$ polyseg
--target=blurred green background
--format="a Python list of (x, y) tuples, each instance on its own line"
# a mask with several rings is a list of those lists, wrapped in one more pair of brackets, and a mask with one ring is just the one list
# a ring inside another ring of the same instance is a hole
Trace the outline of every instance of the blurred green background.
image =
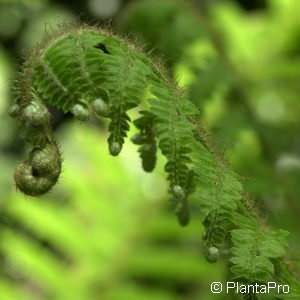
[[(202, 123), (209, 129), (211, 141), (241, 176), (246, 193), (251, 197), (270, 226), (289, 230), (289, 260), (299, 266), (300, 236), (300, 92), (300, 0), (199, 0), (195, 1), (157, 0), (124, 1), (118, 0), (60, 0), (0, 0), (0, 246), (0, 300), (125, 300), (240, 299), (236, 295), (214, 294), (210, 293), (210, 283), (214, 281), (224, 282), (230, 279), (225, 250), (218, 264), (210, 264), (204, 260), (202, 252), (202, 216), (196, 198), (192, 204), (192, 223), (184, 229), (177, 224), (168, 200), (167, 185), (163, 169), (164, 160), (160, 155), (155, 173), (146, 174), (142, 171), (136, 147), (127, 141), (119, 158), (109, 157), (106, 142), (107, 135), (101, 123), (80, 124), (50, 107), (53, 117), (53, 123), (65, 157), (64, 170), (60, 182), (51, 193), (37, 199), (24, 196), (15, 190), (13, 179), (13, 168), (27, 150), (23, 148), (17, 124), (8, 117), (7, 109), (12, 97), (13, 74), (18, 71), (26, 50), (34, 46), (45, 33), (54, 29), (59, 24), (77, 20), (110, 27), (114, 32), (126, 37), (143, 46), (145, 51), (160, 60), (179, 85), (186, 88), (191, 100), (198, 106), (202, 114)], [(130, 135), (136, 132), (132, 127)], [(274, 299), (266, 296), (261, 299)]]

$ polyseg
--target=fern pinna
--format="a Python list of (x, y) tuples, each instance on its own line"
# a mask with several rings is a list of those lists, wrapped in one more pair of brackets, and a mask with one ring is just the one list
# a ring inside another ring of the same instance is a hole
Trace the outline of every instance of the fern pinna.
[[(17, 166), (15, 173), (15, 181), (18, 189), (27, 195), (38, 196), (50, 190), (58, 180), (62, 164), (61, 154), (50, 125), (50, 117), (46, 103), (61, 109), (66, 113), (71, 112), (77, 120), (85, 121), (93, 117), (110, 119), (108, 143), (110, 155), (119, 155), (131, 121), (128, 110), (139, 106), (143, 108), (140, 113), (140, 117), (132, 122), (141, 132), (131, 138), (132, 142), (138, 145), (144, 171), (152, 171), (155, 166), (157, 145), (167, 160), (165, 167), (169, 182), (169, 191), (180, 224), (185, 225), (189, 222), (189, 197), (199, 202), (204, 215), (204, 252), (208, 261), (215, 263), (226, 247), (232, 247), (231, 270), (235, 280), (249, 283), (258, 282), (262, 283), (275, 278), (278, 282), (290, 280), (294, 276), (286, 266), (285, 273), (281, 271), (286, 265), (283, 259), (286, 233), (282, 231), (274, 232), (263, 228), (248, 202), (242, 196), (242, 186), (237, 175), (212, 151), (205, 138), (205, 134), (199, 123), (199, 111), (186, 97), (186, 93), (171, 82), (161, 69), (130, 43), (100, 29), (87, 26), (64, 28), (45, 39), (32, 53), (25, 63), (18, 81), (17, 96), (10, 109), (10, 114), (18, 119), (21, 124), (24, 139), (32, 148), (28, 158)], [(150, 109), (146, 110), (141, 102), (145, 91), (151, 92)]]

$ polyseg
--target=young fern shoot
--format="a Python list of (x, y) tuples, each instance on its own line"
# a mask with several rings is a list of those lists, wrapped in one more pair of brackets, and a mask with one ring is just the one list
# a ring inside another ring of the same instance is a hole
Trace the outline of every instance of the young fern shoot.
[[(130, 139), (138, 145), (143, 169), (150, 173), (155, 167), (157, 146), (167, 160), (164, 170), (168, 173), (169, 189), (179, 223), (185, 226), (189, 221), (189, 208), (188, 199), (193, 198), (200, 202), (203, 209), (205, 232), (203, 237), (205, 255), (208, 261), (216, 262), (226, 244), (233, 245), (232, 252), (234, 256), (231, 260), (232, 265), (231, 270), (236, 280), (250, 282), (264, 282), (277, 276), (274, 260), (280, 261), (284, 253), (285, 231), (272, 232), (262, 229), (257, 218), (241, 195), (242, 189), (238, 176), (219, 159), (205, 142), (203, 131), (199, 126), (199, 111), (186, 97), (184, 91), (178, 88), (157, 66), (132, 44), (98, 28), (86, 26), (63, 28), (44, 40), (33, 52), (24, 64), (18, 83), (18, 94), (10, 109), (11, 115), (17, 118), (21, 125), (24, 139), (32, 148), (28, 158), (17, 166), (15, 174), (15, 181), (19, 190), (30, 196), (38, 196), (47, 192), (56, 184), (61, 170), (62, 162), (61, 155), (50, 125), (50, 115), (45, 104), (53, 105), (66, 113), (71, 112), (79, 121), (86, 121), (93, 116), (110, 119), (108, 145), (110, 154), (115, 156), (120, 153), (131, 121), (127, 111), (140, 105), (145, 89), (150, 90), (152, 97), (149, 101), (151, 109), (140, 111), (140, 117), (132, 122), (141, 131)], [(275, 245), (276, 249), (266, 251)]]

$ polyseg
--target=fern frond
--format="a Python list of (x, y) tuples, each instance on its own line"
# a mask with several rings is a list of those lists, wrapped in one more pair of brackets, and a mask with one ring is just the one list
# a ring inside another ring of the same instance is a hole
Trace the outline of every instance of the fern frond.
[(232, 241), (235, 247), (232, 248), (232, 253), (236, 256), (231, 259), (231, 261), (234, 265), (231, 270), (238, 280), (249, 282), (268, 282), (274, 275), (274, 267), (271, 260), (281, 257), (285, 252), (285, 247), (286, 243), (285, 238), (288, 232), (281, 230), (274, 232), (263, 232), (257, 228), (255, 229), (236, 229), (231, 232), (232, 236)]
[(153, 62), (131, 44), (104, 31), (93, 27), (82, 26), (78, 28), (70, 28), (50, 37), (37, 48), (25, 64), (21, 75), (19, 92), (10, 110), (11, 115), (17, 118), (22, 125), (24, 139), (32, 148), (27, 160), (20, 163), (16, 170), (15, 179), (18, 188), (26, 194), (36, 196), (46, 193), (57, 182), (61, 169), (62, 159), (50, 125), (50, 115), (45, 104), (53, 105), (65, 112), (71, 111), (77, 120), (86, 121), (94, 116), (111, 119), (107, 129), (110, 133), (108, 138), (109, 152), (116, 156), (121, 150), (129, 129), (129, 110), (140, 105), (145, 89), (149, 90), (153, 97), (149, 101), (151, 110), (144, 110), (134, 123), (140, 132), (132, 141), (138, 145), (143, 167), (147, 171), (152, 171), (155, 166), (157, 145), (166, 159), (165, 169), (170, 185), (169, 189), (175, 208), (175, 212), (181, 225), (186, 225), (189, 221), (189, 199), (192, 195), (200, 205), (204, 218), (204, 252), (208, 261), (213, 262), (217, 260), (226, 241), (231, 240), (233, 257), (231, 270), (237, 280), (250, 282), (270, 280), (275, 274), (273, 261), (284, 256), (285, 231), (271, 232), (261, 229), (255, 215), (247, 212), (246, 203), (242, 197), (242, 186), (237, 175), (218, 158), (207, 143), (199, 122), (199, 111), (186, 97), (185, 92), (177, 87)]

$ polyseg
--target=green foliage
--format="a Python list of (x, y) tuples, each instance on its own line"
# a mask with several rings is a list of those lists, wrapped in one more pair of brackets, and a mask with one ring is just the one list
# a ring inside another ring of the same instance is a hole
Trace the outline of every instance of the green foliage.
[(239, 280), (242, 280), (258, 282), (266, 282), (271, 279), (274, 274), (274, 268), (269, 258), (276, 258), (281, 257), (284, 253), (284, 247), (285, 243), (284, 239), (286, 232), (278, 231), (280, 232), (258, 232), (257, 230), (243, 229), (237, 229), (232, 231), (232, 241), (235, 246), (232, 250), (232, 252), (236, 257), (230, 260), (235, 264), (231, 269), (233, 273), (237, 276)]
[[(189, 221), (189, 198), (197, 199), (202, 209), (205, 231), (203, 235), (205, 257), (208, 261), (215, 262), (222, 255), (221, 251), (233, 244), (231, 261), (233, 265), (230, 269), (236, 280), (250, 282), (256, 281), (265, 282), (276, 276), (281, 277), (280, 271), (275, 272), (274, 263), (285, 255), (285, 233), (281, 231), (273, 232), (263, 229), (259, 224), (258, 218), (247, 201), (242, 196), (242, 187), (239, 177), (215, 152), (207, 140), (207, 134), (201, 125), (199, 111), (187, 97), (186, 92), (173, 83), (161, 69), (130, 43), (97, 28), (83, 26), (71, 28), (65, 27), (46, 38), (33, 52), (24, 65), (20, 78), (18, 96), (12, 105), (11, 114), (24, 124), (24, 139), (32, 148), (28, 160), (20, 163), (15, 172), (15, 180), (18, 188), (26, 194), (34, 196), (46, 193), (57, 181), (61, 168), (60, 152), (51, 130), (49, 114), (45, 105), (50, 104), (61, 109), (66, 113), (70, 111), (79, 121), (85, 121), (95, 116), (109, 118), (108, 130), (110, 134), (108, 140), (110, 154), (114, 156), (120, 153), (130, 127), (129, 109), (142, 107), (141, 116), (133, 122), (141, 132), (132, 139), (134, 143), (141, 145), (139, 149), (143, 167), (147, 171), (152, 171), (155, 165), (156, 144), (166, 159), (165, 170), (168, 175), (169, 189), (175, 208), (175, 212), (181, 225), (186, 225)], [(142, 96), (147, 89), (151, 93), (150, 110), (146, 110), (142, 102)], [(82, 246), (76, 244), (76, 240), (66, 231), (66, 238), (74, 244), (75, 254), (90, 254), (81, 251)]]
[(143, 169), (147, 172), (151, 172), (155, 168), (156, 160), (156, 152), (157, 148), (154, 131), (153, 130), (153, 124), (154, 116), (150, 113), (146, 111), (141, 111), (142, 117), (138, 118), (133, 122), (136, 127), (141, 131), (130, 139), (134, 144), (141, 145), (138, 150), (140, 153), (140, 155), (142, 162)]

